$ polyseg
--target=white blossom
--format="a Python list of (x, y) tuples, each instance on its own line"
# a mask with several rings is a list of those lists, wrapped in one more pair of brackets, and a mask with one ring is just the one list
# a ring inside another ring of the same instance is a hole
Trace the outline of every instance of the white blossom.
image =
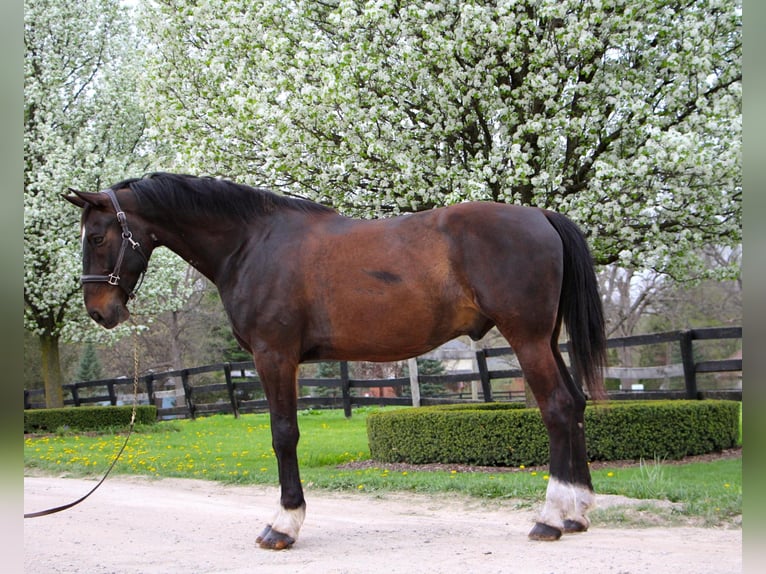
[(187, 170), (228, 176), (247, 182), (282, 188), (333, 204), (349, 214), (380, 215), (470, 200), (504, 201), (544, 206), (565, 212), (586, 230), (598, 261), (653, 268), (680, 276), (703, 274), (693, 254), (702, 242), (736, 245), (741, 239), (741, 3), (695, 0), (682, 6), (669, 0), (524, 0), (517, 2), (388, 1), (352, 0), (201, 0), (191, 3), (174, 0), (149, 0), (139, 23), (150, 39), (143, 95), (159, 138), (176, 148), (178, 165)]

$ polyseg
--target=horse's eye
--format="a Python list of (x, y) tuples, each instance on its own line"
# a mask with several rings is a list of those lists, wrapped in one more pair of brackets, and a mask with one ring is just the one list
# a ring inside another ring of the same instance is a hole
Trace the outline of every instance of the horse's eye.
[(91, 239), (92, 244), (96, 246), (101, 246), (104, 242), (104, 237), (99, 235), (100, 236), (93, 236)]

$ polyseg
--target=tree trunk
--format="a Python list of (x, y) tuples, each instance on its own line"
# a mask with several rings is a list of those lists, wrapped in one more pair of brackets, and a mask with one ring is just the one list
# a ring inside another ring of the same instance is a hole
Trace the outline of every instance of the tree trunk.
[(63, 393), (63, 377), (61, 369), (59, 350), (59, 339), (58, 335), (45, 334), (40, 336), (41, 358), (41, 367), (44, 385), (46, 408), (59, 408), (64, 406)]

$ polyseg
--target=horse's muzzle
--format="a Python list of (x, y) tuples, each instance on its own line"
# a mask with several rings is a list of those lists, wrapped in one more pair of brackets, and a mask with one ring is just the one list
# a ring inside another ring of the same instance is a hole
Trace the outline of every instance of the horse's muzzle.
[(104, 309), (92, 308), (87, 309), (90, 317), (98, 324), (107, 329), (112, 329), (129, 318), (130, 314), (127, 308), (123, 305), (116, 303)]

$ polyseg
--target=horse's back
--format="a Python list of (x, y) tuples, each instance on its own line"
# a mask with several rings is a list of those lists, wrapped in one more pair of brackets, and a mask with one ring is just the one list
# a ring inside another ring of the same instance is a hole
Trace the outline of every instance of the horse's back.
[[(466, 202), (422, 212), (375, 220), (364, 220), (341, 217), (329, 218), (319, 228), (324, 235), (323, 239), (332, 244), (352, 243), (359, 245), (377, 244), (384, 247), (394, 245), (402, 247), (417, 246), (424, 250), (442, 240), (455, 241), (474, 237), (477, 241), (489, 241), (494, 237), (510, 242), (548, 242), (557, 235), (540, 208), (489, 202)], [(418, 246), (417, 241), (426, 241)]]

